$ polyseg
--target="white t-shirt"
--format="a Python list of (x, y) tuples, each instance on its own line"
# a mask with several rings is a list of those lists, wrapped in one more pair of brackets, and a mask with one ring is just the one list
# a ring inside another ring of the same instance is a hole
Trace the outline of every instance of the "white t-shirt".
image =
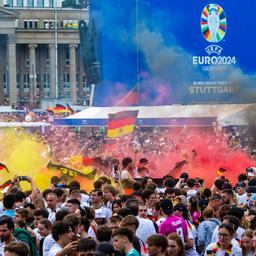
[(43, 242), (43, 256), (52, 256), (49, 253), (50, 250), (56, 242), (55, 241), (52, 236), (52, 234), (48, 234), (50, 235), (46, 236)]
[(188, 234), (188, 239), (193, 239), (193, 247), (185, 251), (186, 255), (187, 256), (197, 256), (199, 255), (196, 250), (195, 241), (197, 237), (197, 231), (193, 224), (191, 223), (188, 224), (188, 221), (185, 222), (187, 222)]
[(48, 213), (49, 213), (48, 218), (49, 222), (50, 220), (52, 224), (53, 223), (56, 221), (56, 210), (55, 212), (53, 211), (49, 208), (47, 208)]
[(36, 240), (40, 241), (40, 240), (44, 237), (40, 235), (39, 230), (38, 228), (34, 228), (33, 231), (36, 237)]
[(87, 206), (88, 205), (89, 207), (89, 202), (90, 198), (87, 194), (81, 193), (81, 203), (85, 204)]
[(112, 216), (112, 211), (108, 208), (104, 206), (99, 207), (101, 208), (95, 209), (95, 218), (106, 218), (104, 219), (109, 220)]
[[(242, 256), (242, 251), (238, 244), (233, 244), (231, 251), (232, 251), (232, 252), (230, 256)], [(207, 246), (207, 247), (204, 255), (207, 256), (207, 251), (212, 251), (212, 249), (216, 247), (216, 243), (212, 243)], [(218, 249), (218, 251), (213, 255), (218, 256), (224, 256), (226, 252), (227, 251)]]
[(156, 231), (153, 222), (151, 220), (142, 218), (138, 216), (137, 217), (137, 218), (139, 222), (139, 226), (137, 230), (136, 231), (136, 236), (140, 239), (145, 243), (146, 243), (148, 237), (154, 234), (156, 234)]
[(160, 225), (160, 224), (166, 220), (166, 217), (162, 217), (156, 221), (156, 223), (159, 227)]
[(63, 248), (57, 243), (55, 243), (52, 247), (49, 252), (49, 256), (54, 256), (59, 252), (63, 250)]
[(246, 193), (241, 195), (236, 194), (238, 205), (243, 204), (241, 205), (246, 205), (249, 200), (249, 198), (248, 198)]
[(130, 179), (130, 175), (128, 171), (124, 169), (125, 170), (122, 170), (120, 179), (122, 180), (126, 179)]
[(191, 197), (196, 195), (197, 191), (195, 190), (188, 190), (187, 193), (187, 199), (190, 199)]

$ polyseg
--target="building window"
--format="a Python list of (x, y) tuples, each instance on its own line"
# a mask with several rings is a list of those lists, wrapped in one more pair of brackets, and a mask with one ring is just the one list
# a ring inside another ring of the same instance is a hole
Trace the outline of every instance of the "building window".
[(82, 79), (83, 93), (84, 97), (86, 94), (86, 76), (84, 75), (83, 74)]
[(28, 7), (34, 7), (34, 0), (28, 0)]
[(52, 20), (44, 20), (44, 28), (47, 29), (53, 29), (54, 27), (54, 21)]
[(37, 74), (36, 77), (36, 88), (40, 88), (40, 74)]
[(64, 76), (64, 80), (63, 78), (64, 82), (64, 93), (63, 91), (64, 97), (69, 97), (70, 95), (70, 77), (69, 73), (65, 73)]
[(37, 7), (44, 7), (44, 0), (36, 0)]
[(49, 7), (53, 7), (53, 0), (49, 0)]
[(29, 58), (26, 58), (26, 67), (29, 68), (30, 62)]
[(24, 89), (29, 89), (30, 85), (29, 87), (29, 74), (24, 74), (23, 77), (23, 85)]
[(49, 89), (50, 87), (50, 74), (43, 74), (43, 88), (45, 89)]
[(79, 88), (79, 82), (80, 80), (79, 73), (76, 73), (76, 87)]
[(65, 73), (64, 76), (64, 88), (65, 88), (69, 89), (70, 87), (70, 77), (69, 73)]
[(4, 73), (3, 76), (3, 88), (6, 89), (7, 89), (8, 80), (8, 76), (7, 73)]
[(70, 50), (66, 51), (66, 57), (65, 62), (66, 66), (69, 66), (70, 64), (70, 60), (69, 51)]
[(17, 0), (17, 7), (23, 7), (23, 0)]
[(20, 74), (16, 74), (16, 86), (18, 90), (20, 87)]
[(38, 27), (39, 20), (24, 20), (24, 28), (27, 29), (37, 29)]
[(9, 7), (13, 7), (13, 0), (7, 0), (6, 3), (7, 6)]

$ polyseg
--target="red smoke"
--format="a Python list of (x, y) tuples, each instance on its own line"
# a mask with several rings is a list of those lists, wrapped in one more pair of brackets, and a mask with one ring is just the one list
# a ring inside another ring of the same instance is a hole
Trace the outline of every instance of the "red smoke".
[[(143, 147), (139, 152), (136, 158), (138, 162), (140, 157), (145, 157), (149, 159), (151, 168), (155, 170), (151, 175), (156, 178), (160, 178), (167, 174), (169, 174), (177, 178), (179, 177), (181, 171), (187, 171), (190, 177), (195, 177), (204, 178), (206, 186), (211, 186), (214, 180), (217, 176), (216, 172), (221, 167), (227, 169), (223, 175), (234, 185), (237, 181), (237, 177), (240, 173), (244, 173), (247, 166), (256, 166), (256, 162), (250, 159), (249, 156), (240, 149), (233, 149), (228, 146), (226, 139), (221, 135), (217, 137), (215, 135), (212, 131), (205, 131), (202, 129), (191, 129), (183, 131), (180, 129), (171, 128), (169, 133), (167, 134), (163, 132), (154, 137), (155, 142), (162, 148), (157, 155), (145, 154), (142, 153)], [(124, 157), (129, 156), (133, 158), (135, 147), (132, 149), (124, 145), (120, 147), (120, 144), (124, 143), (121, 138), (118, 143), (113, 144), (106, 147), (105, 150), (108, 151), (116, 152), (118, 157)], [(183, 166), (182, 170), (170, 172), (176, 166), (174, 165), (183, 160), (189, 161), (187, 165)], [(173, 147), (176, 149), (171, 150), (169, 149)]]

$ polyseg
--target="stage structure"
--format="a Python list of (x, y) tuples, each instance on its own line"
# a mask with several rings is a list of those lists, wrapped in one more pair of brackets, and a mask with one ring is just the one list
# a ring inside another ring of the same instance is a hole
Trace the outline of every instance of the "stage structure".
[(207, 105), (182, 105), (156, 106), (110, 107), (90, 107), (80, 112), (63, 119), (54, 119), (54, 125), (71, 126), (83, 126), (88, 127), (107, 126), (108, 120), (108, 114), (112, 114), (123, 111), (132, 110), (139, 110), (136, 124), (142, 127), (152, 126), (192, 126), (196, 127), (205, 126), (228, 126), (232, 125), (243, 126), (247, 125), (250, 121), (250, 117), (255, 116), (256, 110), (256, 104), (231, 104), (211, 105)]

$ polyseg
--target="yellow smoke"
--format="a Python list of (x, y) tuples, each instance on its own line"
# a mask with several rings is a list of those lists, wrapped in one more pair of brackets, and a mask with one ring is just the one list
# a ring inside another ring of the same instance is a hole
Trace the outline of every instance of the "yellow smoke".
[[(7, 181), (7, 180), (12, 179), (15, 175), (20, 176), (28, 176), (33, 178), (38, 188), (42, 190), (49, 188), (50, 182), (50, 178), (53, 176), (61, 176), (60, 171), (56, 170), (51, 170), (46, 167), (48, 162), (49, 162), (50, 158), (47, 146), (43, 143), (34, 135), (30, 134), (26, 132), (21, 128), (8, 128), (4, 129), (0, 129), (0, 143), (1, 147), (0, 154), (0, 162), (6, 165), (10, 172), (2, 170), (0, 174), (0, 185)], [(81, 185), (81, 188), (91, 191), (93, 188), (93, 181), (85, 178), (76, 176), (75, 179), (79, 181)], [(21, 186), (24, 191), (32, 189), (29, 183), (25, 181), (20, 182)], [(79, 169), (84, 173), (91, 172), (91, 168), (84, 167), (75, 169)], [(74, 169), (77, 166), (73, 166)]]
[[(36, 179), (40, 169), (41, 169), (49, 162), (49, 158), (46, 145), (36, 140), (36, 137), (26, 133), (20, 128), (7, 128), (5, 129), (1, 129), (0, 134), (0, 143), (1, 147), (0, 154), (0, 161), (6, 165), (10, 172), (2, 171), (0, 175), (0, 184), (14, 177), (14, 175), (21, 176), (28, 176), (32, 178), (37, 180), (37, 186), (42, 189), (49, 186), (49, 178), (40, 180)], [(30, 190), (30, 184), (27, 182), (22, 182), (22, 187), (26, 190)]]

